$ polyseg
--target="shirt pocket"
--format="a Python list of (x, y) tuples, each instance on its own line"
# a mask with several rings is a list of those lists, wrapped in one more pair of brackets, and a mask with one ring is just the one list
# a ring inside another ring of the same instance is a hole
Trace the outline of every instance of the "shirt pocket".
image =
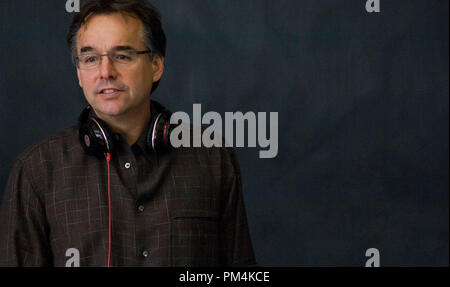
[(173, 266), (217, 266), (219, 261), (219, 218), (217, 212), (210, 210), (193, 209), (189, 210), (174, 210), (171, 217), (171, 240), (172, 262)]

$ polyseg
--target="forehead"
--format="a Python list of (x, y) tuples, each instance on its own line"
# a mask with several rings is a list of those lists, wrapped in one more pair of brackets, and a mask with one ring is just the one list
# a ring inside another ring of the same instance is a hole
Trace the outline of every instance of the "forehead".
[(79, 52), (82, 47), (91, 47), (95, 50), (102, 51), (102, 50), (106, 51), (118, 46), (129, 46), (138, 49), (145, 48), (143, 37), (144, 28), (140, 19), (123, 13), (113, 13), (111, 14), (107, 14), (93, 15), (88, 17), (86, 22), (81, 26), (77, 34), (77, 49)]

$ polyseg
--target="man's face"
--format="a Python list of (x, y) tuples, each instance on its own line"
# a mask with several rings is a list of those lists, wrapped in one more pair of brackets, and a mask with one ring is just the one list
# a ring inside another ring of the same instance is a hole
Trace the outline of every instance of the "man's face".
[[(100, 117), (110, 117), (121, 116), (141, 111), (142, 107), (146, 107), (145, 102), (149, 100), (152, 84), (161, 78), (163, 71), (163, 58), (155, 55), (152, 60), (146, 53), (138, 56), (137, 61), (129, 65), (122, 65), (111, 62), (107, 56), (102, 57), (101, 65), (92, 69), (77, 69), (79, 84), (82, 88), (86, 99)], [(88, 18), (87, 22), (79, 29), (77, 36), (77, 54), (90, 53), (96, 53), (103, 54), (127, 47), (136, 51), (144, 51), (148, 49), (143, 40), (144, 26), (139, 19), (120, 13), (104, 15), (94, 15)]]

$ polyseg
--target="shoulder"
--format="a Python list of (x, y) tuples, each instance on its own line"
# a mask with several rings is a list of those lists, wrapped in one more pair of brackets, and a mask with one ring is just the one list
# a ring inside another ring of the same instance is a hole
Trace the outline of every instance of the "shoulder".
[[(239, 174), (239, 166), (236, 154), (233, 148), (228, 146), (222, 134), (214, 132), (212, 141), (210, 133), (205, 136), (205, 134), (207, 128), (203, 126), (199, 126), (191, 124), (184, 124), (182, 123), (175, 128), (172, 132), (176, 134), (171, 136), (171, 141), (173, 136), (176, 140), (175, 154), (185, 160), (197, 160), (198, 163), (213, 166), (220, 165), (222, 169), (228, 169), (232, 168)], [(205, 141), (204, 143), (205, 138), (210, 140), (207, 147)]]
[(44, 176), (46, 172), (58, 168), (62, 162), (67, 160), (71, 153), (83, 147), (78, 142), (78, 130), (77, 126), (71, 126), (32, 145), (25, 149), (15, 160), (11, 172), (17, 174), (22, 174), (32, 177), (28, 180), (36, 179), (37, 177)]
[(60, 131), (55, 134), (48, 137), (30, 146), (26, 149), (17, 157), (17, 161), (22, 162), (34, 161), (39, 160), (51, 160), (58, 156), (58, 153), (61, 153), (65, 151), (69, 151), (75, 148), (78, 141), (78, 129), (75, 125), (64, 129)]
[(210, 174), (223, 177), (240, 175), (240, 168), (237, 156), (233, 148), (229, 147), (182, 147), (178, 148), (174, 148), (172, 155), (172, 164), (177, 165), (187, 166), (196, 171), (201, 171), (205, 175)]
[(43, 186), (39, 183), (45, 182), (49, 180), (49, 175), (55, 170), (62, 166), (60, 163), (67, 159), (66, 154), (72, 150), (79, 148), (82, 149), (81, 145), (75, 145), (76, 141), (78, 141), (78, 128), (75, 126), (71, 126), (28, 147), (15, 159), (10, 174), (7, 186), (19, 184), (22, 182), (26, 182), (34, 188)]

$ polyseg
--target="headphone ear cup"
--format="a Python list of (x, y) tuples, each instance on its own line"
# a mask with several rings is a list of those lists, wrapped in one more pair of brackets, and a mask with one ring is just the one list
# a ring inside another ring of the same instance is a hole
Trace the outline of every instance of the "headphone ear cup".
[(155, 153), (161, 153), (165, 152), (171, 148), (170, 139), (170, 134), (173, 128), (173, 127), (170, 123), (171, 112), (158, 102), (153, 100), (151, 102), (151, 117), (148, 131), (146, 141), (147, 145), (147, 149)]
[(156, 153), (161, 153), (167, 151), (170, 147), (170, 134), (171, 130), (170, 119), (167, 114), (163, 113), (157, 113), (152, 119), (150, 123), (149, 128), (147, 135), (147, 145), (148, 149)]
[(114, 147), (114, 142), (112, 141), (104, 123), (99, 119), (90, 116), (91, 107), (87, 107), (80, 116), (79, 121), (79, 140), (87, 154), (96, 156), (100, 157), (104, 157), (106, 153), (113, 153), (115, 148)]

